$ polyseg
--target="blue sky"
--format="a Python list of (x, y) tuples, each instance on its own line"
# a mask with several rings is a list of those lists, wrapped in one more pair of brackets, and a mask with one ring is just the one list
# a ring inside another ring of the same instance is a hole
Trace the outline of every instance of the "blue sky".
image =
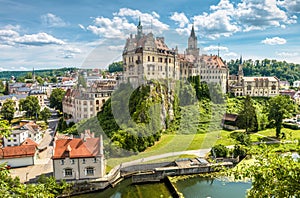
[(129, 35), (136, 33), (136, 27), (139, 16), (142, 22), (144, 33), (152, 32), (157, 36), (164, 36), (169, 49), (178, 46), (180, 52), (184, 51), (187, 46), (187, 39), (193, 24), (195, 28), (201, 53), (212, 54), (217, 54), (218, 42), (220, 46), (220, 55), (224, 60), (237, 59), (241, 55), (246, 59), (261, 59), (265, 58), (283, 60), (289, 62), (300, 63), (300, 0), (142, 0), (102, 0), (98, 1), (88, 0), (53, 0), (49, 1), (31, 0), (22, 1), (10, 0), (0, 0), (0, 70), (25, 70), (63, 67), (68, 66), (74, 66), (84, 68), (106, 68), (111, 62), (120, 60), (124, 44)]

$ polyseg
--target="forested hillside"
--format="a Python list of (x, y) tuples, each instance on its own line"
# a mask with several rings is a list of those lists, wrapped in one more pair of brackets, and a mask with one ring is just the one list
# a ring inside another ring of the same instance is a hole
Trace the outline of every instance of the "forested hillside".
[[(72, 71), (77, 70), (77, 68), (71, 67), (69, 68), (51, 69), (40, 70), (36, 70), (34, 71), (35, 75), (41, 76), (42, 78), (52, 76), (63, 76), (66, 71)], [(25, 77), (27, 74), (29, 72), (31, 73), (32, 71), (3, 71), (1, 72), (0, 73), (0, 79), (8, 79), (12, 76), (17, 77), (15, 78), (21, 77)]]
[[(243, 66), (244, 75), (247, 76), (276, 76), (282, 81), (286, 80), (290, 82), (290, 83), (296, 80), (300, 80), (300, 64), (288, 63), (284, 61), (279, 61), (266, 59), (262, 60), (254, 60), (251, 59), (243, 61)], [(237, 74), (238, 68), (238, 67), (240, 60), (236, 59), (238, 60), (231, 60), (231, 61), (227, 63), (229, 68), (230, 74)]]

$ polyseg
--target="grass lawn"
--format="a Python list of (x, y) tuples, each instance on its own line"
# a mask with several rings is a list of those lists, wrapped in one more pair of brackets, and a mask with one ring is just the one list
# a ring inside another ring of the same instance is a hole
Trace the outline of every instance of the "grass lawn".
[[(272, 129), (268, 129), (251, 134), (251, 140), (252, 142), (259, 141), (260, 137), (261, 139), (263, 135), (264, 136), (272, 138), (276, 138), (276, 129), (274, 128)], [(286, 140), (290, 140), (299, 139), (300, 137), (300, 130), (295, 130), (286, 128), (282, 128), (281, 131), (282, 132), (284, 132), (286, 136)]]
[[(119, 164), (130, 161), (151, 156), (158, 155), (165, 153), (175, 152), (179, 151), (190, 150), (195, 150), (203, 148), (208, 148), (212, 146), (218, 144), (229, 145), (233, 145), (237, 142), (229, 137), (232, 131), (221, 130), (220, 132), (212, 132), (205, 134), (189, 134), (185, 135), (167, 134), (162, 135), (160, 141), (156, 142), (154, 146), (147, 148), (144, 152), (138, 153), (140, 154), (121, 158), (111, 158), (107, 159), (107, 166), (108, 170), (113, 167)], [(250, 135), (252, 143), (257, 141), (264, 136), (269, 137), (275, 137), (275, 129), (267, 129)], [(293, 139), (300, 139), (300, 130), (294, 130), (283, 128), (282, 131), (286, 133), (286, 138), (290, 140)], [(155, 160), (154, 162), (170, 161), (178, 158), (181, 156), (175, 156), (167, 158)]]
[[(203, 148), (209, 148), (204, 146), (207, 144), (203, 144), (204, 140), (213, 146), (217, 138), (217, 143), (220, 143), (228, 145), (234, 144), (234, 142), (226, 139), (226, 138), (230, 132), (225, 131), (221, 131), (221, 133), (217, 132), (213, 132), (208, 134), (209, 135), (203, 134), (193, 134), (183, 135), (169, 134), (163, 135), (159, 141), (153, 146), (148, 148), (143, 152), (142, 152), (137, 155), (127, 157), (119, 158), (109, 158), (107, 161), (107, 165), (113, 167), (124, 162), (126, 162), (138, 159), (160, 154), (180, 151), (189, 150), (195, 150)], [(214, 138), (215, 135), (218, 135), (218, 137)], [(176, 159), (175, 155), (173, 159)]]

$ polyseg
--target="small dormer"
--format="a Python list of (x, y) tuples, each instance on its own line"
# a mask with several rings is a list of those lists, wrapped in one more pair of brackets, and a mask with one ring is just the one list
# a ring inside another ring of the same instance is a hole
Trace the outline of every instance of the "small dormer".
[(64, 153), (64, 157), (66, 158), (70, 158), (70, 153), (72, 149), (70, 145), (68, 143), (68, 145)]

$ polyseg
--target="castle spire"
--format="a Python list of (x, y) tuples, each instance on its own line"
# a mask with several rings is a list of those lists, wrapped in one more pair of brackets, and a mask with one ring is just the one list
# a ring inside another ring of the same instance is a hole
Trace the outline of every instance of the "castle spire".
[(142, 32), (141, 18), (139, 16), (139, 22), (137, 28), (137, 39), (139, 40), (142, 36), (143, 33)]
[(195, 38), (196, 36), (195, 35), (194, 26), (193, 24), (190, 37)]
[(243, 64), (242, 57), (242, 55), (240, 55), (240, 60), (239, 64)]

